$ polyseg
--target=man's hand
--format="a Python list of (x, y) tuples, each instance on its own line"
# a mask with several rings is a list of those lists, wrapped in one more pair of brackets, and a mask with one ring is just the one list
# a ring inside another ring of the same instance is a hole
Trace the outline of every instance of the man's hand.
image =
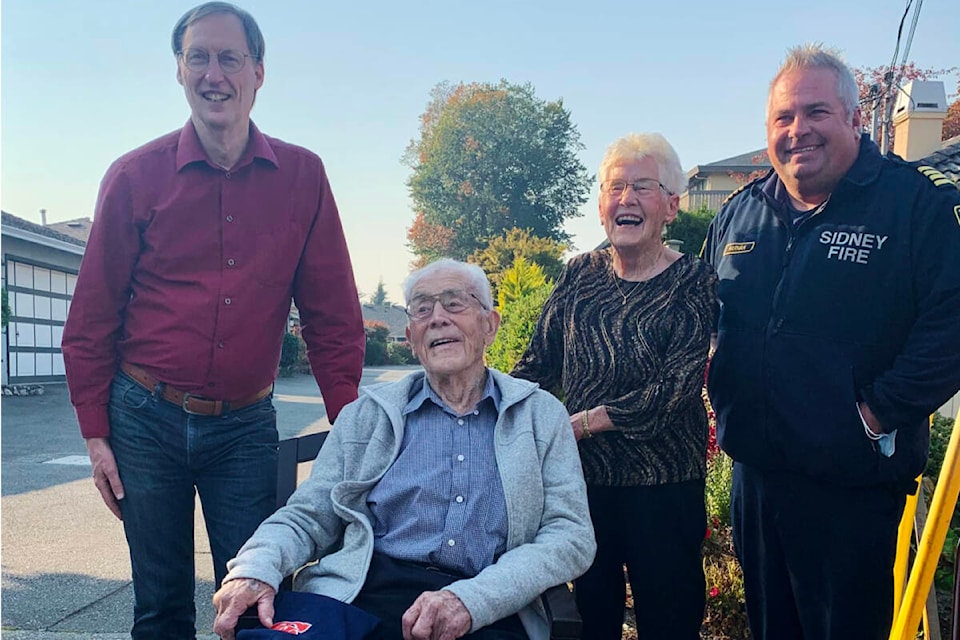
[(118, 472), (114, 456), (107, 437), (86, 438), (86, 445), (91, 462), (94, 482), (100, 493), (105, 504), (118, 519), (122, 520), (119, 501), (124, 498), (124, 490)]
[(885, 433), (883, 427), (878, 419), (869, 407), (865, 402), (859, 402), (858, 406), (863, 419), (870, 431), (877, 435), (881, 435)]
[(217, 611), (213, 631), (224, 640), (235, 640), (235, 627), (240, 616), (251, 606), (256, 604), (260, 623), (268, 630), (273, 624), (275, 590), (267, 584), (251, 578), (242, 578), (225, 582), (219, 590), (213, 595), (213, 604)]
[(472, 626), (472, 619), (469, 612), (458, 597), (451, 591), (442, 590), (422, 593), (402, 617), (403, 640), (454, 640), (467, 634)]

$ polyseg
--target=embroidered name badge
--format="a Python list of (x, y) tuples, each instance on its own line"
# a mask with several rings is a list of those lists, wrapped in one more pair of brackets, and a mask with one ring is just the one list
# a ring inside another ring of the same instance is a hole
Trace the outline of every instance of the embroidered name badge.
[(754, 248), (756, 243), (753, 241), (750, 242), (734, 243), (728, 243), (725, 247), (723, 253), (724, 256), (747, 253), (752, 251)]
[(282, 621), (274, 624), (271, 628), (271, 630), (277, 631), (293, 635), (299, 635), (307, 632), (312, 626), (312, 624), (306, 622), (288, 621)]

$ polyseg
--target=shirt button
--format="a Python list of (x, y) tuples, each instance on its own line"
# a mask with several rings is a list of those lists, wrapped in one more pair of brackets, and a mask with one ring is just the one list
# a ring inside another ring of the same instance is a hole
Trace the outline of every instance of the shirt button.
[(448, 546), (452, 547), (456, 544), (454, 539), (449, 539), (447, 542)]
[(231, 215), (227, 215), (226, 217), (226, 221), (232, 223), (234, 220), (233, 216)]
[(462, 503), (464, 500), (463, 496), (456, 496), (455, 500), (456, 500), (457, 503)]
[(230, 171), (225, 171), (225, 176), (227, 180), (231, 179), (232, 175)]
[(473, 415), (479, 415), (479, 411), (478, 410), (474, 410)]
[(224, 302), (225, 302), (226, 305), (230, 305), (232, 302), (231, 298), (225, 298)]
[(458, 419), (457, 421), (458, 425), (462, 425), (461, 426), (464, 424), (464, 420), (462, 419)]
[(220, 341), (217, 346), (219, 347), (217, 348), (223, 349), (224, 347), (224, 342), (222, 341)]
[(231, 258), (227, 262), (228, 266), (234, 266), (235, 264), (235, 260)]
[(461, 454), (457, 456), (457, 460), (461, 462), (464, 461), (465, 458), (464, 455)]

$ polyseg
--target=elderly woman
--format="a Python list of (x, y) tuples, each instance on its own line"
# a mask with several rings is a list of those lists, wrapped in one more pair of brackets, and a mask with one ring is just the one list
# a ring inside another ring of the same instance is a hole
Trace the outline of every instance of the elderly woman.
[(584, 624), (583, 637), (592, 640), (621, 638), (625, 595), (623, 564), (627, 566), (633, 592), (639, 638), (698, 639), (704, 607), (705, 589), (700, 548), (706, 525), (704, 490), (707, 420), (701, 394), (711, 332), (717, 308), (714, 272), (697, 258), (670, 250), (661, 241), (663, 230), (678, 214), (678, 194), (686, 183), (676, 152), (660, 134), (632, 134), (611, 144), (600, 166), (599, 215), (610, 244), (608, 249), (589, 252), (570, 261), (546, 303), (531, 342), (512, 375), (541, 383), (544, 388), (562, 391), (580, 451), (599, 551), (591, 568), (576, 583), (577, 601)]
[(359, 399), (344, 408), (316, 460), (310, 478), (298, 487), (286, 506), (267, 519), (228, 564), (229, 572), (214, 599), (218, 614), (213, 630), (230, 640), (239, 614), (256, 602), (263, 626), (271, 627), (274, 592), (282, 577), (315, 560), (297, 575), (296, 588), (346, 601), (383, 619), (378, 640), (465, 638), (480, 640), (547, 640), (550, 631), (537, 595), (552, 586), (574, 579), (589, 567), (595, 548), (581, 467), (563, 404), (537, 386), (484, 367), (483, 351), (494, 340), (499, 324), (488, 281), (479, 266), (443, 259), (412, 273), (405, 285), (408, 338), (423, 367), (399, 381), (361, 387)]

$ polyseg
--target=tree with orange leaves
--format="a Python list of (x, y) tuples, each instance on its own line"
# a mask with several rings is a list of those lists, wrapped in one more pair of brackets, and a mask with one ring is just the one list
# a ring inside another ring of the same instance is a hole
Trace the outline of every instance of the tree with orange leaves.
[[(862, 122), (865, 129), (870, 130), (873, 118), (874, 99), (871, 95), (873, 91), (879, 96), (898, 90), (891, 84), (899, 76), (901, 85), (912, 80), (928, 80), (956, 73), (958, 81), (957, 94), (950, 95), (954, 100), (948, 106), (948, 112), (943, 124), (942, 141), (960, 134), (960, 95), (960, 74), (957, 67), (942, 69), (921, 69), (911, 62), (901, 68), (898, 64), (892, 69), (888, 66), (852, 68), (859, 88)], [(889, 151), (893, 150), (893, 130), (889, 136)], [(891, 95), (887, 98), (894, 101), (897, 95)]]

